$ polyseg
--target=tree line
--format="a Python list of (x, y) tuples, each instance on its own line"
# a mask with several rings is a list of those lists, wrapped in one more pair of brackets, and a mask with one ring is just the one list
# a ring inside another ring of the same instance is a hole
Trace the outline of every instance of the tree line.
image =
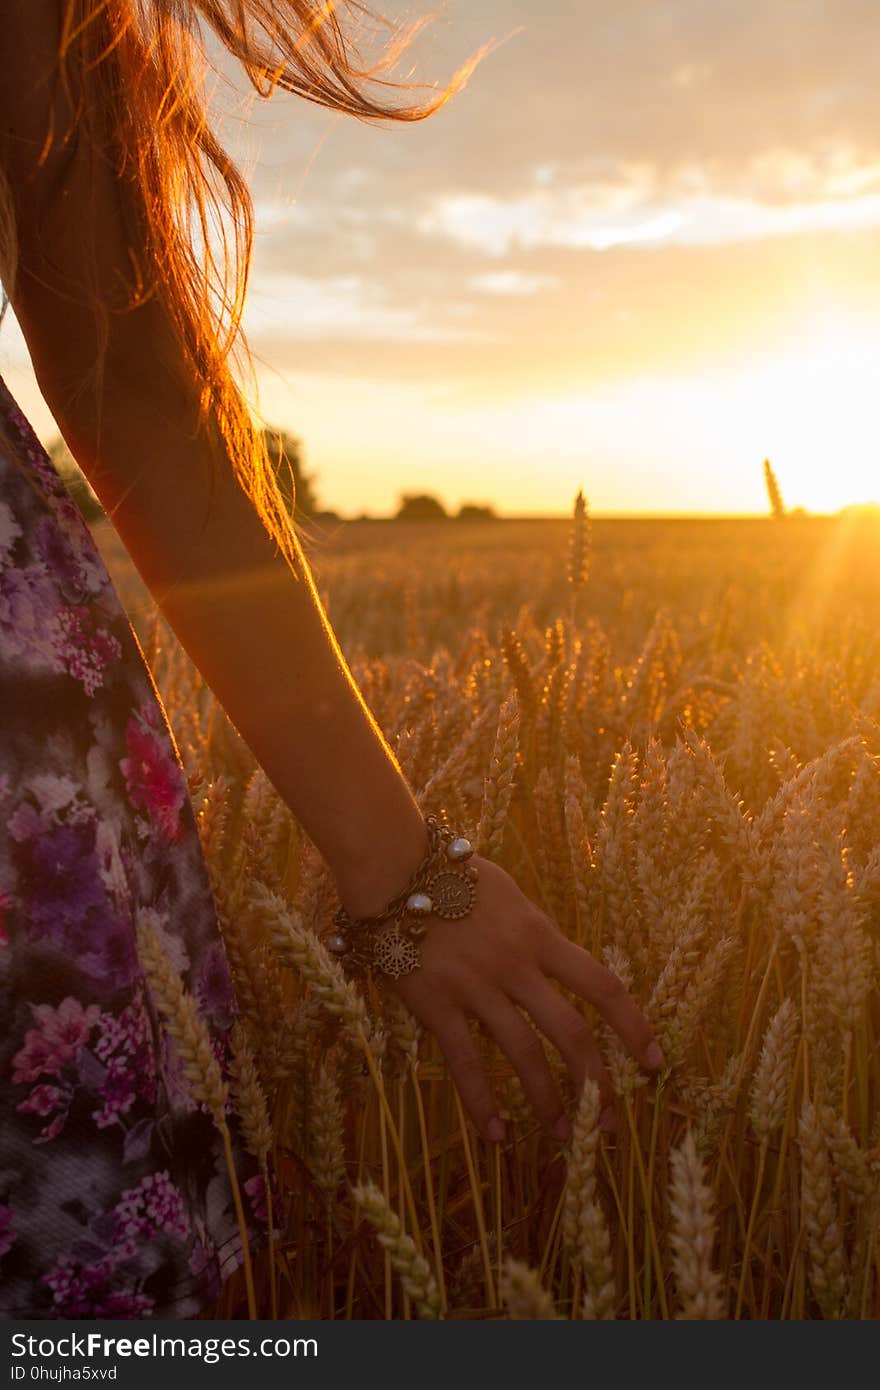
[[(337, 513), (322, 506), (317, 491), (317, 475), (305, 469), (302, 441), (296, 436), (281, 430), (267, 428), (263, 433), (269, 457), (274, 465), (280, 491), (288, 511), (298, 519), (310, 521), (341, 521)], [(104, 515), (99, 499), (73, 457), (64, 439), (59, 435), (46, 448), (55, 467), (87, 522), (99, 521)], [(494, 508), (489, 504), (463, 503), (456, 513), (449, 512), (437, 496), (425, 493), (404, 493), (400, 497), (394, 519), (405, 521), (419, 521), (453, 517), (459, 520), (486, 520), (495, 516)], [(366, 513), (358, 519), (367, 519)]]

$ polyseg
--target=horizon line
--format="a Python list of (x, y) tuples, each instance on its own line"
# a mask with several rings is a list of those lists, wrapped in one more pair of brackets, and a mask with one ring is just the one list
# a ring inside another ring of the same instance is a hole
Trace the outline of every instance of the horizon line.
[[(335, 515), (340, 522), (395, 522), (400, 520), (407, 524), (417, 524), (421, 521), (437, 522), (462, 520), (464, 524), (473, 524), (478, 521), (572, 521), (572, 512), (541, 513), (537, 512), (519, 513), (494, 511), (484, 518), (459, 518), (454, 511), (443, 516), (420, 518), (401, 518), (391, 513), (369, 513), (365, 511), (344, 515), (329, 507), (320, 509), (314, 515), (319, 520), (322, 514)], [(589, 511), (590, 521), (703, 520), (776, 520), (771, 512), (765, 510), (739, 512), (679, 511)], [(880, 503), (853, 503), (832, 511), (811, 511), (794, 507), (781, 520), (815, 520), (839, 518), (849, 512), (872, 514), (880, 512)]]

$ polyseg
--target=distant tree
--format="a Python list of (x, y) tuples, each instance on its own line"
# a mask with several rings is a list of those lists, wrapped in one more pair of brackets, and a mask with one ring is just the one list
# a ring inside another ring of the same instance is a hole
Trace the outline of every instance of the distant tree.
[(315, 475), (304, 472), (302, 443), (300, 439), (284, 431), (271, 428), (263, 430), (269, 457), (275, 466), (279, 487), (287, 509), (302, 517), (313, 518), (321, 509), (314, 489)]
[(769, 459), (765, 459), (763, 465), (765, 485), (773, 517), (777, 520), (784, 520), (787, 514), (781, 491), (776, 476)]
[(105, 513), (97, 496), (70, 451), (63, 437), (59, 435), (47, 445), (47, 452), (61, 479), (86, 522), (93, 523), (105, 518)]
[(399, 507), (395, 519), (410, 521), (432, 520), (446, 518), (448, 514), (441, 501), (432, 495), (428, 494), (402, 494)]
[(458, 508), (457, 519), (467, 521), (481, 521), (491, 519), (497, 519), (497, 515), (492, 504), (464, 503)]

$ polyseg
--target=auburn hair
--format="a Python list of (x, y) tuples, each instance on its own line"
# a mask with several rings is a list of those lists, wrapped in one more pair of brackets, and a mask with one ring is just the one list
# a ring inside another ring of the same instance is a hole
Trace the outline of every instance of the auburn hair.
[[(281, 497), (263, 430), (257, 426), (234, 374), (253, 367), (241, 320), (252, 254), (254, 211), (247, 182), (211, 129), (204, 80), (210, 66), (205, 43), (210, 31), (240, 63), (257, 95), (265, 99), (281, 88), (319, 105), (366, 120), (417, 121), (433, 114), (461, 89), (487, 49), (481, 49), (425, 101), (410, 104), (394, 99), (420, 85), (388, 77), (402, 54), (433, 14), (404, 25), (390, 21), (357, 0), (59, 0), (62, 16), (57, 76), (73, 115), (70, 131), (47, 131), (47, 143), (72, 138), (86, 142), (93, 157), (108, 162), (125, 193), (126, 214), (131, 221), (129, 305), (159, 294), (199, 392), (200, 425), (214, 424), (236, 475), (289, 560), (298, 559), (293, 525)], [(0, 165), (0, 273), (9, 297), (13, 292), (17, 259), (14, 207), (10, 188)], [(107, 307), (93, 285), (89, 305), (95, 316), (101, 366), (109, 337)], [(357, 44), (379, 25), (386, 33), (379, 59), (370, 66)]]

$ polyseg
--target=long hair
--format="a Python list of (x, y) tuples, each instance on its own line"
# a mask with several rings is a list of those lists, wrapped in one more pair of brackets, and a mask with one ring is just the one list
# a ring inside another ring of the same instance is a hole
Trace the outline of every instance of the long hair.
[[(247, 182), (211, 130), (204, 81), (209, 65), (205, 43), (210, 30), (240, 63), (256, 93), (265, 99), (281, 88), (327, 108), (366, 120), (416, 121), (431, 115), (463, 87), (487, 45), (421, 104), (399, 104), (394, 97), (419, 85), (386, 77), (431, 15), (404, 26), (382, 18), (357, 0), (63, 0), (57, 76), (73, 115), (69, 131), (47, 131), (47, 150), (56, 141), (85, 142), (90, 157), (107, 163), (124, 193), (124, 210), (130, 225), (131, 276), (125, 291), (130, 308), (158, 294), (199, 391), (199, 427), (209, 424), (268, 529), (291, 561), (297, 560), (294, 528), (281, 497), (263, 431), (255, 423), (233, 373), (253, 366), (241, 323), (252, 251), (254, 210)], [(0, 275), (11, 298), (17, 261), (13, 199), (0, 165)], [(84, 288), (96, 320), (99, 381), (109, 340), (108, 309), (94, 286)], [(368, 65), (357, 43), (379, 24), (388, 33), (378, 62)]]

